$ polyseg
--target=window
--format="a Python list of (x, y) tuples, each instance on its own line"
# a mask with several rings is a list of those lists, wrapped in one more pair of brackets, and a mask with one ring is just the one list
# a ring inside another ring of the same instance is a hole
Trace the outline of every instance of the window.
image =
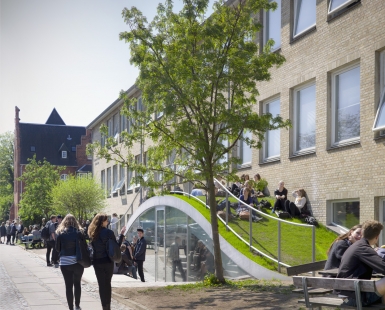
[(31, 152), (35, 152), (36, 150), (35, 146), (31, 146), (30, 149)]
[(315, 128), (316, 117), (315, 119), (316, 97), (316, 88), (314, 83), (308, 84), (295, 89), (294, 90), (294, 103), (293, 107), (294, 109), (293, 114), (294, 118), (293, 122), (294, 126), (294, 140), (293, 138), (294, 146), (294, 154), (298, 153), (304, 150), (310, 149), (314, 149), (315, 145), (315, 139), (316, 137), (315, 132), (316, 126)]
[[(106, 136), (101, 132), (100, 131), (101, 137), (101, 141), (100, 142), (102, 147), (106, 146), (105, 145), (106, 140)], [(107, 121), (106, 126), (108, 126), (108, 122)]]
[[(120, 133), (126, 130), (127, 128), (127, 117), (125, 116), (126, 115), (120, 114)], [(122, 142), (122, 137), (120, 137), (120, 142)], [(121, 112), (122, 114), (122, 111)]]
[(116, 165), (113, 166), (112, 177), (112, 182), (113, 180), (112, 187), (112, 194), (116, 194), (117, 193), (116, 189), (118, 182), (118, 166)]
[(106, 190), (106, 186), (105, 181), (106, 183), (105, 176), (105, 170), (102, 170), (101, 173), (101, 186), (104, 191)]
[(163, 116), (164, 112), (163, 110), (159, 112), (156, 112), (155, 115), (155, 119), (159, 119)]
[(329, 4), (328, 13), (329, 14), (331, 14), (337, 12), (337, 11), (347, 7), (348, 6), (353, 3), (359, 1), (357, 0), (330, 0)]
[[(221, 164), (222, 164), (228, 161), (228, 153), (225, 154), (220, 158), (218, 162)], [(228, 141), (227, 139), (223, 139), (219, 142), (224, 146), (222, 147), (226, 148), (230, 145), (228, 145)], [(242, 143), (241, 148), (243, 144), (244, 143)]]
[[(264, 153), (263, 160), (267, 161), (276, 159), (280, 157), (280, 132), (279, 128), (274, 130), (268, 130), (265, 135), (264, 147), (263, 149)], [(274, 118), (280, 114), (280, 100), (281, 99), (277, 98), (267, 103), (264, 106), (264, 113), (270, 113)]]
[(385, 135), (385, 51), (383, 51), (380, 55), (380, 89), (381, 93), (377, 111), (373, 127), (373, 131), (380, 131), (380, 136), (381, 136)]
[(337, 225), (344, 227), (348, 229), (360, 223), (360, 201), (337, 201), (332, 203), (332, 222)]
[(316, 25), (316, 0), (295, 0), (294, 5), (294, 29), (293, 38), (301, 34)]
[(76, 152), (76, 147), (72, 146), (74, 147), (71, 147), (71, 151), (74, 152)]
[(360, 69), (359, 65), (355, 65), (336, 72), (332, 76), (332, 145), (338, 146), (343, 141), (347, 141), (358, 140), (360, 135)]
[(107, 123), (108, 129), (108, 137), (112, 137), (113, 135), (113, 118), (109, 119)]
[(114, 136), (115, 140), (117, 140), (119, 136), (119, 131), (120, 127), (119, 120), (120, 118), (118, 113), (116, 113), (113, 117), (113, 138)]
[(132, 190), (134, 187), (134, 185), (130, 182), (132, 181), (133, 171), (129, 169), (127, 169), (127, 193), (132, 192)]
[(240, 167), (251, 164), (252, 156), (252, 152), (251, 148), (246, 142), (246, 141), (242, 139), (252, 139), (252, 133), (249, 131), (245, 131), (243, 134), (243, 138), (240, 140), (239, 141), (238, 156), (241, 161), (240, 166)]
[(277, 4), (277, 8), (274, 12), (270, 10), (265, 12), (264, 17), (264, 44), (266, 44), (269, 39), (273, 39), (274, 41), (274, 45), (272, 48), (273, 51), (279, 49), (281, 45), (281, 0), (271, 0), (268, 2), (276, 2)]
[[(135, 158), (136, 165), (137, 164), (141, 163), (141, 155), (136, 155)], [(137, 171), (135, 171), (135, 177), (139, 177), (139, 172)], [(137, 183), (137, 182), (136, 180), (135, 188), (141, 187), (139, 186), (141, 185)]]
[[(385, 225), (385, 198), (381, 198), (379, 201), (379, 222)], [(385, 240), (385, 233), (384, 229), (383, 229), (380, 235), (379, 244), (384, 244)]]
[(60, 179), (60, 180), (64, 181), (68, 180), (69, 177), (68, 174), (61, 174)]
[[(116, 181), (115, 185), (114, 183), (114, 187), (112, 193), (115, 194), (119, 191), (121, 191), (124, 186), (125, 178), (125, 170), (124, 166), (120, 166), (119, 173), (119, 182)], [(116, 169), (116, 180), (118, 180), (117, 172), (117, 168)], [(115, 166), (116, 168), (118, 166), (116, 165), (112, 168), (114, 169), (113, 172), (115, 171)]]
[(67, 158), (67, 151), (62, 151), (62, 158), (65, 159)]
[(106, 181), (107, 185), (107, 197), (111, 197), (111, 168), (107, 168), (107, 183)]

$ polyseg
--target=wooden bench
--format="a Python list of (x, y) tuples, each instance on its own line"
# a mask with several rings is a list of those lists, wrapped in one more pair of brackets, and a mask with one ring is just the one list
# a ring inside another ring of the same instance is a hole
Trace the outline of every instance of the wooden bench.
[(42, 244), (43, 242), (40, 236), (39, 235), (35, 236), (27, 235), (25, 241), (22, 241), (22, 242), (25, 246), (25, 250), (28, 250), (30, 247), (31, 244), (33, 248), (34, 245), (37, 245), (38, 248), (42, 248), (43, 247)]
[[(313, 276), (315, 271), (323, 270), (325, 266), (326, 262), (326, 260), (322, 260), (324, 261), (319, 261), (311, 263), (300, 265), (289, 267), (286, 268), (287, 274), (289, 276), (297, 275), (305, 273), (313, 272)], [(330, 293), (334, 290), (331, 289), (317, 288), (308, 287), (308, 293), (312, 295), (319, 294), (323, 295), (329, 293)], [(299, 289), (295, 289), (291, 292), (296, 293), (303, 293), (303, 289), (301, 288)]]
[[(298, 301), (298, 303), (302, 303), (306, 305), (307, 308), (313, 308), (318, 307), (320, 310), (323, 306), (327, 307), (355, 309), (385, 309), (385, 304), (378, 304), (362, 307), (361, 296), (361, 292), (375, 292), (375, 280), (366, 280), (350, 279), (332, 278), (310, 277), (293, 276), (293, 284), (297, 286), (302, 286), (304, 294), (304, 299)], [(357, 307), (348, 306), (343, 303), (343, 299), (329, 296), (323, 297), (310, 297), (308, 287), (318, 288), (342, 290), (355, 292), (356, 297)]]

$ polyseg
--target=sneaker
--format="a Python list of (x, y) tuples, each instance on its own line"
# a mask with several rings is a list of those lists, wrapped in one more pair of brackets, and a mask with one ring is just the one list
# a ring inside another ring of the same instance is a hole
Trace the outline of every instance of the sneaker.
[(52, 264), (47, 264), (47, 267), (52, 267), (54, 265)]
[(75, 308), (73, 309), (77, 310), (81, 310), (81, 307), (79, 306), (75, 306)]
[(54, 264), (54, 268), (58, 268), (59, 266), (59, 264)]

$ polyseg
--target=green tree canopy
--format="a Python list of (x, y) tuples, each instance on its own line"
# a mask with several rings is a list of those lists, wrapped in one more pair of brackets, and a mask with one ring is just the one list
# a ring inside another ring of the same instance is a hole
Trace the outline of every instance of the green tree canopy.
[(91, 174), (86, 177), (71, 176), (66, 181), (60, 182), (53, 188), (53, 205), (59, 213), (64, 215), (70, 213), (79, 219), (88, 219), (93, 217), (94, 213), (97, 213), (103, 209), (105, 205), (105, 196), (104, 191), (97, 182), (93, 179)]
[[(220, 281), (224, 281), (217, 223), (214, 178), (219, 175), (228, 179), (234, 177), (234, 166), (241, 161), (233, 153), (240, 140), (253, 147), (260, 147), (266, 131), (289, 126), (289, 121), (284, 121), (280, 116), (274, 117), (270, 114), (257, 114), (256, 109), (258, 90), (258, 82), (270, 80), (269, 69), (284, 62), (284, 57), (279, 53), (270, 53), (274, 41), (269, 41), (261, 50), (254, 38), (263, 27), (257, 18), (261, 10), (276, 9), (276, 3), (268, 0), (239, 0), (228, 6), (223, 0), (214, 3), (214, 13), (205, 20), (209, 0), (183, 0), (185, 7), (178, 13), (173, 12), (173, 1), (166, 0), (164, 4), (159, 4), (157, 16), (150, 23), (137, 8), (124, 9), (122, 15), (130, 30), (120, 34), (120, 38), (130, 44), (131, 62), (139, 68), (138, 87), (141, 91), (142, 104), (136, 99), (128, 98), (125, 92), (120, 93), (125, 102), (124, 114), (130, 119), (130, 130), (121, 133), (122, 144), (112, 137), (108, 137), (104, 146), (96, 143), (91, 147), (99, 156), (122, 163), (137, 173), (134, 182), (154, 186), (169, 182), (199, 182), (207, 190), (210, 204), (216, 275)], [(133, 144), (146, 142), (147, 156), (139, 161), (131, 151)], [(101, 127), (103, 134), (108, 136), (106, 125)], [(252, 139), (245, 135), (246, 130), (252, 132)], [(128, 154), (123, 156), (121, 151), (122, 145)]]
[(4, 220), (8, 218), (9, 212), (10, 207), (13, 202), (14, 178), (13, 159), (13, 135), (11, 132), (7, 132), (0, 135), (0, 220)]
[(52, 189), (60, 181), (60, 174), (66, 167), (58, 167), (52, 165), (44, 159), (43, 161), (37, 161), (35, 156), (31, 159), (29, 159), (29, 163), (26, 165), (25, 170), (19, 179), (24, 182), (24, 190), (20, 204), (19, 214), (22, 219), (28, 221), (40, 222), (42, 216), (43, 217), (48, 218), (56, 211), (53, 205)]

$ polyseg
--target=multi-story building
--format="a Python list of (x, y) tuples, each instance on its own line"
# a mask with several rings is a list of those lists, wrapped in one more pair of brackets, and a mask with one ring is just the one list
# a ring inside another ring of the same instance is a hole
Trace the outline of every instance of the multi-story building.
[[(261, 48), (270, 37), (275, 41), (274, 52), (283, 54), (287, 60), (284, 64), (271, 70), (271, 80), (256, 84), (260, 94), (258, 104), (253, 108), (260, 113), (270, 112), (292, 121), (292, 129), (268, 131), (261, 150), (253, 150), (241, 143), (237, 151), (243, 163), (238, 167), (239, 173), (253, 175), (257, 172), (268, 181), (271, 194), (275, 189), (279, 181), (283, 180), (289, 192), (302, 187), (306, 190), (314, 216), (321, 222), (346, 228), (369, 219), (385, 220), (385, 107), (385, 32), (381, 31), (380, 21), (385, 12), (385, 2), (381, 0), (275, 0), (278, 5), (277, 11), (261, 12), (260, 19), (264, 26), (263, 31), (256, 36)], [(123, 179), (127, 182), (130, 178), (124, 168), (97, 158), (93, 164), (93, 170), (111, 194), (108, 211), (119, 211), (120, 215), (125, 212), (135, 193), (134, 188), (124, 189), (118, 186)], [(104, 123), (110, 130), (109, 135), (114, 136), (127, 127), (128, 122), (120, 117), (121, 101), (117, 100), (87, 127), (92, 130), (92, 141), (100, 140), (99, 126)], [(140, 91), (133, 86), (128, 91), (129, 96), (140, 98)], [(138, 142), (136, 153), (140, 155), (140, 146)]]
[(19, 204), (24, 186), (23, 182), (18, 180), (28, 163), (28, 160), (36, 156), (36, 160), (41, 161), (45, 159), (54, 166), (65, 166), (65, 170), (62, 171), (61, 178), (63, 180), (67, 179), (69, 174), (86, 174), (91, 172), (92, 157), (86, 155), (86, 146), (91, 140), (91, 134), (87, 131), (85, 127), (66, 125), (56, 110), (57, 109), (53, 109), (46, 123), (42, 124), (21, 123), (19, 116), (19, 109), (15, 106), (14, 163), (14, 203), (11, 208), (10, 213), (10, 219), (17, 218)]

